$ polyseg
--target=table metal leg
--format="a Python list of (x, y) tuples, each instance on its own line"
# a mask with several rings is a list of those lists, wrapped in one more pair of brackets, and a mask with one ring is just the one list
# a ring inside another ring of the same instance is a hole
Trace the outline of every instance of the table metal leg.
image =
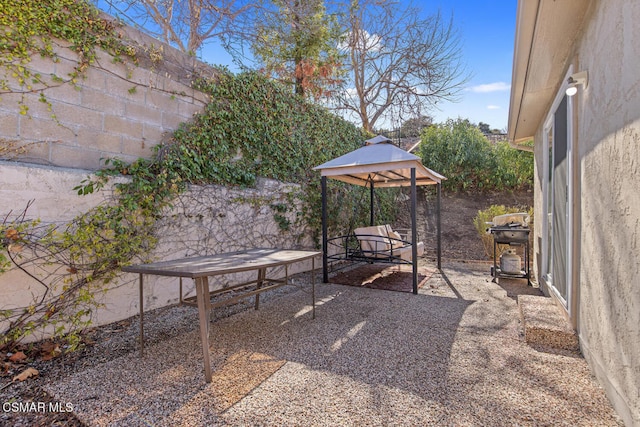
[(496, 282), (497, 276), (498, 278), (497, 269), (497, 244), (494, 238), (493, 245), (493, 269), (492, 273), (493, 279), (492, 277), (492, 282)]
[[(266, 277), (266, 268), (262, 268), (258, 270), (258, 277), (256, 285), (256, 290), (260, 289), (262, 287), (264, 280)], [(255, 297), (255, 310), (259, 310), (260, 293), (258, 292)]]
[(205, 377), (207, 383), (212, 382), (212, 375), (209, 350), (209, 317), (211, 305), (208, 282), (207, 277), (198, 277), (195, 279), (196, 289), (196, 295), (198, 308), (200, 327), (200, 335), (203, 354)]
[(312, 257), (312, 268), (311, 272), (312, 282), (312, 318), (315, 319), (315, 257)]
[(144, 335), (143, 318), (144, 314), (143, 301), (143, 274), (139, 273), (139, 305), (140, 313), (139, 330), (140, 352), (140, 357), (144, 357)]

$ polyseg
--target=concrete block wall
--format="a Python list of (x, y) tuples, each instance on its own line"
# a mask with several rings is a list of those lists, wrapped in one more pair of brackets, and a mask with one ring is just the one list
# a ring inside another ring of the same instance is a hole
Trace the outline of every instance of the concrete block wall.
[[(313, 244), (303, 225), (296, 225), (296, 215), (302, 204), (296, 196), (300, 186), (261, 179), (255, 188), (247, 188), (216, 186), (195, 186), (178, 197), (164, 214), (158, 225), (159, 243), (151, 255), (154, 260), (164, 260), (226, 252), (254, 247), (288, 248), (312, 248)], [(0, 161), (0, 200), (11, 201), (0, 210), (3, 219), (12, 210), (9, 220), (21, 212), (31, 200), (26, 219), (41, 219), (43, 223), (64, 224), (101, 203), (108, 201), (109, 187), (88, 196), (79, 196), (71, 189), (90, 172), (85, 170), (49, 167)], [(139, 312), (138, 275), (123, 273), (116, 282), (110, 284), (109, 291), (102, 295), (104, 306), (92, 315), (93, 326), (125, 319)], [(44, 288), (21, 270), (14, 268), (0, 275), (0, 308), (7, 309), (27, 306), (43, 294)], [(144, 309), (148, 310), (179, 302), (178, 279), (149, 276), (145, 278)], [(210, 281), (210, 288), (215, 289), (255, 278), (256, 271), (247, 274), (218, 277)], [(283, 214), (292, 225), (284, 231), (274, 217), (275, 212), (270, 206), (285, 203), (289, 209)], [(311, 261), (291, 265), (289, 274), (311, 270)], [(192, 280), (184, 280), (184, 295), (193, 296), (195, 289)], [(268, 272), (270, 278), (284, 277), (284, 268), (277, 268)], [(51, 266), (45, 273), (57, 271), (64, 275), (67, 268)], [(34, 269), (33, 274), (37, 276), (44, 274), (40, 269)], [(41, 330), (32, 340), (44, 337)], [(319, 258), (314, 265), (318, 268), (320, 264)], [(0, 321), (0, 331), (4, 328)]]
[[(28, 147), (28, 151), (17, 158), (21, 161), (61, 167), (95, 170), (104, 165), (100, 159), (114, 157), (129, 161), (142, 157), (150, 157), (152, 149), (183, 122), (190, 120), (194, 113), (200, 112), (208, 100), (206, 95), (189, 87), (194, 75), (209, 75), (215, 73), (212, 68), (131, 28), (123, 28), (126, 38), (135, 46), (141, 59), (138, 67), (125, 57), (123, 62), (117, 61), (105, 51), (98, 51), (98, 59), (74, 85), (69, 83), (61, 84), (54, 81), (51, 76), (68, 79), (77, 64), (78, 56), (61, 41), (55, 49), (58, 61), (34, 55), (26, 66), (33, 73), (42, 75), (48, 87), (35, 85), (35, 89), (41, 89), (49, 105), (40, 101), (40, 92), (26, 93), (9, 78), (9, 83), (15, 92), (2, 95), (0, 105), (0, 141), (4, 144), (8, 141)], [(160, 52), (161, 61), (152, 62), (145, 56), (149, 49)], [(26, 114), (21, 113), (21, 105), (29, 107)]]
[[(97, 61), (76, 84), (56, 84), (50, 76), (67, 77), (77, 63), (76, 55), (60, 41), (57, 48), (58, 62), (34, 56), (28, 66), (33, 73), (41, 73), (50, 84), (43, 92), (50, 105), (40, 102), (38, 93), (23, 93), (14, 85), (15, 92), (0, 95), (0, 144), (24, 146), (26, 152), (0, 160), (0, 198), (4, 203), (0, 210), (0, 217), (4, 218), (22, 212), (28, 204), (27, 219), (39, 219), (45, 223), (64, 224), (101, 203), (108, 202), (109, 188), (88, 196), (78, 196), (73, 188), (94, 171), (101, 168), (103, 158), (119, 158), (129, 162), (141, 157), (150, 157), (154, 146), (160, 143), (183, 122), (188, 121), (208, 103), (207, 96), (190, 88), (194, 76), (210, 76), (216, 72), (213, 68), (158, 42), (131, 28), (124, 28), (125, 37), (141, 52), (140, 66), (118, 62), (105, 52), (99, 52)], [(153, 255), (156, 260), (217, 253), (252, 247), (311, 248), (313, 244), (304, 229), (294, 226), (289, 230), (283, 230), (275, 219), (271, 204), (290, 203), (298, 186), (264, 180), (254, 189), (227, 188), (218, 186), (198, 187), (180, 196), (161, 224), (160, 241)], [(104, 307), (93, 314), (93, 324), (98, 325), (120, 320), (137, 314), (139, 309), (137, 275), (124, 274), (103, 297)], [(25, 307), (43, 291), (42, 286), (22, 271), (15, 268), (0, 275), (0, 308)], [(151, 277), (145, 281), (145, 311), (178, 301), (177, 280)], [(247, 281), (245, 277), (231, 277), (211, 284), (211, 288)], [(163, 61), (155, 62), (143, 54), (151, 50), (161, 54)], [(310, 261), (291, 269), (290, 274), (311, 269)], [(287, 215), (294, 224), (299, 201)], [(193, 293), (193, 284), (185, 283), (185, 293)], [(29, 106), (27, 114), (21, 114), (21, 105)], [(42, 338), (45, 330), (30, 339)], [(284, 270), (269, 274), (284, 275)]]

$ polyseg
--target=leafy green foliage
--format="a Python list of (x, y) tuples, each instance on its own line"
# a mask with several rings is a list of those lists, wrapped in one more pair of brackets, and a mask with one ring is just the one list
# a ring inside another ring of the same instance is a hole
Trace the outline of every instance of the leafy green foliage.
[(490, 125), (486, 123), (480, 122), (478, 124), (478, 128), (483, 134), (487, 134), (491, 133)]
[[(8, 214), (0, 225), (0, 274), (11, 268), (19, 269), (41, 287), (27, 306), (1, 310), (2, 328), (0, 338), (0, 348), (10, 348), (34, 331), (49, 328), (55, 337), (65, 336), (72, 350), (80, 343), (78, 332), (91, 323), (91, 310), (99, 305), (95, 296), (119, 273), (119, 267), (153, 243), (152, 222), (146, 220), (158, 205), (140, 203), (142, 209), (132, 210), (124, 203), (113, 206), (101, 206), (77, 218), (66, 226), (44, 225), (37, 220), (25, 220), (28, 207), (12, 218)], [(60, 0), (52, 1), (17, 0), (0, 2), (0, 68), (3, 72), (0, 78), (0, 93), (15, 93), (23, 95), (19, 105), (19, 114), (28, 115), (25, 94), (38, 93), (38, 101), (44, 103), (50, 112), (53, 108), (43, 92), (52, 87), (67, 84), (75, 85), (97, 58), (96, 54), (98, 47), (119, 59), (121, 52), (134, 57), (135, 50), (127, 49), (117, 33), (114, 22), (102, 18), (97, 9), (86, 0)], [(76, 53), (76, 64), (67, 76), (44, 75), (33, 72), (29, 66), (32, 58), (38, 56), (57, 62), (56, 46), (62, 46)], [(96, 182), (84, 181), (76, 190), (82, 194), (89, 194), (103, 184), (106, 176)], [(122, 201), (135, 205), (139, 199), (131, 193), (123, 193)], [(21, 152), (19, 147), (8, 147), (4, 144), (0, 154)]]
[(273, 0), (275, 10), (261, 10), (261, 17), (256, 22), (256, 34), (251, 43), (251, 49), (255, 57), (261, 61), (267, 74), (279, 78), (281, 82), (293, 86), (297, 95), (312, 95), (317, 98), (324, 95), (338, 83), (341, 62), (339, 50), (335, 47), (342, 31), (334, 16), (326, 13), (324, 0)]
[[(149, 167), (153, 162), (142, 160), (129, 167), (133, 174), (130, 182), (116, 184), (115, 203), (100, 205), (76, 218), (66, 225), (42, 225), (37, 221), (24, 221), (24, 213), (0, 226), (0, 235), (4, 236), (0, 244), (0, 273), (11, 267), (18, 268), (40, 287), (29, 306), (0, 311), (0, 320), (4, 320), (0, 344), (0, 349), (11, 349), (24, 338), (36, 331), (49, 328), (55, 338), (64, 338), (68, 344), (68, 349), (73, 350), (81, 343), (80, 334), (91, 322), (91, 312), (101, 305), (97, 297), (108, 289), (108, 285), (120, 274), (120, 269), (147, 254), (156, 245), (155, 220), (179, 189), (175, 179), (168, 179), (167, 174)], [(124, 164), (119, 161), (110, 161), (111, 168), (100, 172), (95, 180), (86, 180), (76, 188), (79, 194), (89, 194), (101, 188), (116, 171), (126, 172)]]
[[(124, 46), (115, 32), (115, 24), (100, 17), (98, 10), (86, 0), (47, 0), (43, 1), (31, 0), (0, 1), (0, 67), (5, 71), (4, 78), (0, 78), (0, 92), (40, 92), (39, 100), (52, 108), (42, 91), (51, 86), (68, 82), (74, 85), (96, 59), (96, 48), (99, 47), (117, 57), (124, 51)], [(51, 75), (49, 81), (43, 75), (33, 72), (28, 66), (34, 56), (48, 57), (58, 62), (54, 47), (57, 39), (67, 41), (70, 49), (77, 54), (77, 64), (69, 75), (64, 77)], [(20, 114), (28, 114), (28, 106), (21, 102)], [(11, 81), (21, 88), (17, 91)]]
[[(233, 74), (221, 72), (216, 80), (198, 82), (198, 87), (211, 95), (211, 103), (189, 123), (183, 124), (166, 144), (156, 146), (154, 159), (139, 159), (130, 165), (118, 159), (105, 159), (105, 168), (80, 183), (75, 189), (79, 195), (90, 194), (103, 188), (113, 177), (128, 176), (128, 180), (114, 182), (113, 203), (103, 204), (76, 218), (69, 225), (40, 227), (24, 220), (24, 215), (4, 224), (0, 229), (0, 273), (12, 265), (27, 274), (34, 269), (46, 270), (43, 266), (63, 266), (42, 277), (31, 276), (43, 289), (43, 295), (27, 307), (0, 312), (0, 319), (4, 321), (0, 348), (10, 348), (34, 331), (52, 326), (56, 337), (65, 337), (70, 344), (78, 345), (80, 331), (90, 323), (92, 310), (100, 305), (97, 295), (105, 291), (124, 266), (145, 258), (157, 243), (156, 222), (175, 197), (190, 184), (253, 185), (258, 176), (301, 184), (301, 192), (295, 195), (304, 202), (301, 211), (293, 214), (294, 200), (272, 204), (274, 219), (281, 229), (290, 230), (292, 218), (310, 227), (317, 242), (319, 231), (320, 194), (318, 174), (312, 171), (312, 167), (359, 147), (363, 135), (355, 126), (321, 108), (293, 95), (283, 87), (256, 73)], [(351, 200), (354, 189), (336, 185), (330, 195), (342, 195)], [(337, 227), (342, 216), (331, 217), (331, 227)], [(335, 200), (328, 203), (338, 211), (342, 208)]]
[(517, 150), (509, 146), (507, 142), (502, 142), (492, 145), (477, 127), (472, 124), (467, 120), (459, 119), (449, 120), (445, 123), (429, 127), (423, 131), (419, 148), (419, 155), (426, 166), (446, 176), (448, 180), (443, 183), (444, 188), (450, 191), (524, 189), (533, 186), (533, 153)]
[[(196, 116), (193, 121), (180, 127), (167, 146), (160, 149), (167, 154), (164, 161), (168, 169), (179, 170), (184, 181), (197, 184), (206, 183), (253, 185), (257, 176), (301, 184), (302, 212), (297, 214), (298, 219), (310, 227), (316, 240), (319, 232), (320, 190), (318, 175), (312, 171), (313, 167), (360, 147), (363, 135), (357, 127), (319, 106), (292, 95), (285, 86), (275, 83), (259, 73), (247, 72), (239, 74), (221, 73), (216, 79), (198, 82), (197, 87), (210, 95), (212, 100), (203, 113)], [(331, 195), (336, 196), (343, 191), (349, 193), (355, 189), (342, 190), (337, 186)], [(338, 222), (331, 222), (330, 227), (337, 226)]]
[(432, 125), (433, 121), (432, 117), (424, 115), (420, 115), (420, 116), (409, 119), (403, 122), (400, 128), (400, 138), (406, 138), (419, 137), (423, 130), (424, 129)]
[(310, 177), (312, 167), (357, 147), (363, 136), (355, 126), (332, 114), (323, 108), (294, 96), (283, 86), (273, 82), (258, 73), (248, 72), (235, 75), (226, 72), (214, 80), (198, 82), (197, 88), (211, 95), (211, 101), (204, 112), (176, 131), (168, 149), (179, 152), (172, 157), (181, 162), (180, 169), (189, 173), (189, 182), (215, 182), (251, 185), (257, 175), (289, 182), (299, 182)]
[(2, 224), (0, 224), (0, 274), (6, 272), (11, 266), (11, 254), (14, 253), (19, 254), (22, 250), (23, 246), (25, 243), (25, 235), (29, 229), (36, 227), (40, 224), (40, 220), (24, 220), (24, 217), (20, 217), (15, 220), (11, 221), (6, 218)]
[(513, 148), (505, 141), (497, 143), (493, 148), (493, 152), (497, 159), (497, 167), (496, 174), (500, 188), (513, 189), (529, 189), (533, 188), (534, 163), (532, 152), (524, 151)]
[(279, 204), (273, 204), (270, 206), (274, 212), (274, 219), (282, 231), (287, 231), (291, 228), (291, 223), (289, 219), (285, 215), (289, 209), (287, 205), (281, 203)]

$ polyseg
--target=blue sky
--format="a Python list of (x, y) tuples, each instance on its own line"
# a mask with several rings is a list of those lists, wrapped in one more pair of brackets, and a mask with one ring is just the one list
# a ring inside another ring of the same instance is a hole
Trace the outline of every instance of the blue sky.
[[(444, 19), (453, 16), (453, 21), (459, 35), (462, 52), (462, 61), (470, 75), (469, 81), (459, 97), (459, 102), (439, 104), (439, 109), (431, 112), (435, 122), (440, 123), (450, 118), (455, 119), (459, 117), (467, 119), (476, 124), (481, 122), (489, 124), (492, 129), (506, 130), (507, 126), (515, 30), (516, 0), (414, 0), (413, 5), (422, 9), (426, 17), (440, 10)], [(229, 65), (233, 68), (229, 55), (219, 49), (206, 48), (201, 54), (204, 60), (213, 64)]]
[(427, 14), (440, 9), (444, 17), (453, 15), (454, 23), (459, 33), (462, 49), (462, 59), (471, 75), (467, 86), (460, 96), (460, 102), (441, 105), (441, 111), (432, 111), (436, 122), (442, 122), (449, 118), (466, 118), (476, 124), (480, 122), (488, 123), (492, 129), (496, 128), (501, 130), (507, 127), (514, 43), (515, 38), (516, 0), (424, 0), (416, 4), (421, 4)]
[[(470, 79), (459, 97), (459, 102), (439, 104), (439, 109), (429, 112), (437, 123), (443, 122), (450, 118), (463, 118), (477, 124), (481, 122), (489, 124), (492, 129), (506, 129), (507, 125), (515, 30), (516, 0), (413, 0), (413, 6), (421, 8), (425, 17), (440, 10), (444, 19), (452, 17), (460, 39), (462, 54), (462, 61), (470, 75)], [(203, 60), (212, 64), (226, 65), (235, 70), (230, 56), (219, 47), (209, 46), (199, 53)], [(100, 6), (101, 0), (95, 0)]]

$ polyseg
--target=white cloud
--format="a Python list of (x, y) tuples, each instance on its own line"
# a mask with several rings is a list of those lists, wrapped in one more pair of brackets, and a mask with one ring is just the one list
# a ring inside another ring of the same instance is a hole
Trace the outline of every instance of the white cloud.
[(353, 43), (356, 45), (357, 49), (371, 51), (380, 51), (382, 48), (382, 40), (380, 36), (376, 34), (371, 34), (364, 30), (360, 30), (359, 37), (352, 37), (353, 33), (349, 32), (346, 33), (343, 41), (338, 44), (338, 49), (343, 50), (349, 50), (349, 43)]
[(506, 91), (510, 90), (510, 84), (503, 82), (495, 82), (493, 83), (483, 84), (475, 86), (468, 88), (471, 92), (480, 93), (485, 93), (502, 91)]
[(496, 105), (489, 105), (488, 104), (487, 109), (492, 110), (497, 110), (501, 109), (501, 107)]

